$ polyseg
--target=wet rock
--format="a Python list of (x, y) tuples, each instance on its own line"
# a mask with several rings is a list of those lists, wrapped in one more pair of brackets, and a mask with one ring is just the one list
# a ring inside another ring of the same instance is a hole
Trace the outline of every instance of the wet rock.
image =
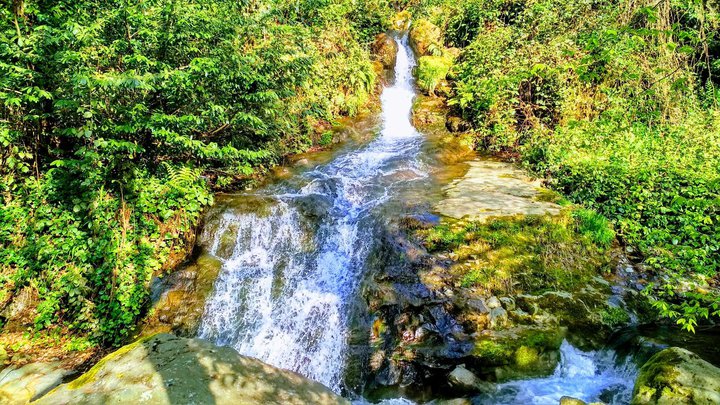
[(463, 398), (454, 398), (456, 399), (452, 399), (446, 400), (440, 399), (429, 402), (425, 405), (471, 405), (472, 403), (473, 402), (469, 399)]
[(384, 69), (392, 69), (394, 68), (398, 50), (397, 43), (388, 35), (383, 33), (376, 36), (375, 40), (371, 46), (371, 50), (375, 59), (381, 63)]
[(61, 384), (65, 377), (72, 374), (73, 372), (62, 368), (59, 363), (32, 363), (19, 368), (8, 367), (0, 371), (0, 403), (9, 405), (20, 404), (26, 404), (32, 400), (44, 394), (51, 389)]
[(450, 116), (446, 118), (446, 123), (445, 123), (447, 130), (453, 133), (469, 131), (472, 127), (470, 123), (466, 121), (459, 117)]
[(401, 381), (401, 369), (395, 361), (390, 360), (382, 370), (376, 376), (375, 380), (379, 385), (386, 386), (393, 386), (398, 385)]
[(659, 352), (649, 359), (642, 367), (636, 380), (633, 395), (632, 404), (720, 404), (720, 369), (705, 361), (695, 354), (682, 348), (672, 347)]
[(154, 299), (148, 316), (143, 323), (142, 334), (146, 336), (160, 332), (171, 332), (184, 336), (194, 336), (197, 332), (204, 311), (206, 299), (212, 291), (214, 282), (218, 275), (222, 265), (218, 259), (210, 255), (201, 255), (194, 264), (170, 274), (161, 279), (157, 278), (154, 280), (153, 291)]
[(560, 398), (560, 405), (586, 405), (588, 404), (584, 401), (573, 397), (568, 396), (564, 396)]
[(126, 346), (107, 356), (86, 373), (70, 383), (59, 386), (38, 400), (36, 404), (97, 404), (106, 403), (201, 404), (273, 403), (294, 404), (349, 404), (346, 400), (336, 395), (320, 384), (309, 380), (295, 373), (270, 366), (258, 360), (240, 355), (230, 347), (220, 347), (199, 339), (187, 339), (165, 334), (159, 334)]
[(508, 315), (506, 311), (501, 307), (496, 307), (490, 310), (489, 319), (489, 325), (491, 329), (497, 329), (507, 327), (509, 322)]
[(464, 364), (461, 364), (453, 369), (453, 370), (448, 376), (448, 383), (454, 388), (462, 391), (471, 392), (491, 392), (493, 389), (493, 385), (487, 382), (481, 380), (473, 373), (466, 368)]

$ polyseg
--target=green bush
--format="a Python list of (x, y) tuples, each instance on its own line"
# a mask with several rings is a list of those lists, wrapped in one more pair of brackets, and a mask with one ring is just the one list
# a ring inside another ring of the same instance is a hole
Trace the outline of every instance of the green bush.
[(355, 114), (366, 104), (375, 88), (375, 75), (365, 42), (386, 27), (390, 9), (385, 1), (308, 0), (299, 5), (268, 0), (252, 3), (217, 0), (83, 1), (22, 1), (5, 2), (0, 8), (0, 280), (0, 306), (7, 305), (22, 289), (34, 289), (40, 298), (35, 321), (36, 329), (61, 328), (91, 339), (95, 343), (118, 344), (130, 335), (147, 304), (150, 279), (182, 261), (190, 247), (202, 210), (212, 202), (212, 188), (233, 187), (288, 154), (306, 150), (316, 140), (328, 142), (327, 136), (318, 136), (336, 116)]
[(448, 56), (423, 56), (418, 59), (418, 64), (416, 73), (417, 77), (417, 83), (422, 90), (432, 95), (433, 95), (438, 85), (445, 79), (449, 72), (452, 65), (452, 58)]

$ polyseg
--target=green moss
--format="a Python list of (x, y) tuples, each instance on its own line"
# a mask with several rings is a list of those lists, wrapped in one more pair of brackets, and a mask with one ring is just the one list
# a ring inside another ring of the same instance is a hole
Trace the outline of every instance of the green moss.
[(473, 352), (473, 356), (484, 362), (497, 365), (503, 364), (507, 364), (513, 353), (512, 349), (509, 349), (503, 345), (490, 340), (483, 340), (476, 342)]
[(537, 293), (554, 290), (570, 291), (586, 284), (603, 269), (610, 259), (605, 249), (597, 245), (590, 235), (579, 232), (571, 210), (567, 209), (557, 216), (522, 216), (492, 219), (488, 222), (467, 222), (445, 223), (429, 229), (416, 230), (415, 234), (431, 252), (446, 252), (455, 262), (450, 271), (461, 287), (477, 287), (485, 289), (490, 293), (506, 293), (511, 294), (520, 292)]
[(539, 351), (535, 348), (524, 346), (520, 346), (516, 351), (514, 356), (516, 365), (522, 368), (529, 368), (539, 360)]
[(601, 319), (604, 324), (614, 328), (615, 327), (625, 325), (630, 322), (630, 317), (628, 313), (622, 308), (618, 307), (611, 307), (609, 306), (600, 311), (600, 315)]

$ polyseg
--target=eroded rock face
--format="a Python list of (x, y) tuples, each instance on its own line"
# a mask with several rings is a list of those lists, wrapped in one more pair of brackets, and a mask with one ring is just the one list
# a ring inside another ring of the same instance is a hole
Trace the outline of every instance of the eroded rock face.
[(205, 253), (199, 257), (195, 263), (168, 275), (161, 279), (154, 280), (153, 289), (153, 303), (150, 313), (143, 323), (142, 332), (145, 336), (161, 332), (170, 332), (182, 336), (194, 336), (197, 332), (204, 309), (205, 302), (212, 289), (222, 265), (218, 259)]
[(635, 383), (632, 404), (720, 404), (720, 369), (705, 361), (695, 354), (682, 348), (672, 347), (657, 353), (646, 362), (641, 369)]
[(135, 403), (162, 404), (247, 404), (266, 403), (289, 404), (347, 404), (348, 402), (335, 394), (321, 384), (311, 381), (295, 373), (270, 366), (258, 360), (239, 355), (233, 348), (216, 346), (204, 340), (182, 338), (167, 334), (158, 334), (126, 346), (107, 356), (86, 373), (70, 383), (59, 386), (38, 400), (34, 404), (131, 404)]

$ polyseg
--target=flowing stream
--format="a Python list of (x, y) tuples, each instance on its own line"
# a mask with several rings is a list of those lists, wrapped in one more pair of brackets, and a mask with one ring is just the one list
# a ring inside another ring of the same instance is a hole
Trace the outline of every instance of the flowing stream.
[[(374, 228), (385, 207), (408, 197), (402, 193), (412, 184), (427, 200), (429, 169), (423, 159), (423, 138), (411, 124), (410, 117), (415, 92), (412, 73), (415, 60), (404, 36), (399, 39), (394, 83), (384, 89), (382, 96), (382, 126), (378, 137), (363, 146), (341, 152), (330, 162), (300, 174), (293, 181), (271, 185), (254, 192), (243, 193), (208, 217), (206, 229), (201, 241), (207, 251), (222, 261), (222, 268), (204, 310), (199, 335), (218, 344), (232, 346), (242, 354), (258, 358), (270, 364), (295, 371), (324, 384), (336, 392), (342, 392), (353, 300), (363, 279), (366, 261), (374, 242)], [(613, 351), (584, 353), (565, 342), (561, 349), (561, 361), (553, 376), (498, 384), (496, 393), (474, 398), (477, 403), (557, 403), (562, 395), (572, 395), (587, 400), (602, 399), (610, 403), (628, 403), (636, 368), (630, 359), (617, 359)], [(398, 398), (386, 403), (411, 403)]]
[(404, 183), (427, 178), (418, 159), (422, 138), (409, 121), (415, 92), (412, 75), (414, 60), (406, 39), (397, 39), (399, 47), (393, 85), (384, 89), (381, 100), (383, 126), (379, 136), (364, 147), (341, 155), (328, 164), (302, 174), (299, 187), (277, 186), (243, 198), (260, 200), (256, 206), (228, 209), (215, 219), (214, 234), (204, 236), (210, 253), (223, 260), (223, 268), (207, 303), (199, 332), (200, 336), (222, 345), (230, 345), (243, 354), (255, 357), (275, 366), (294, 370), (340, 392), (347, 345), (350, 301), (358, 289), (373, 236), (373, 210), (395, 196), (393, 189)]

